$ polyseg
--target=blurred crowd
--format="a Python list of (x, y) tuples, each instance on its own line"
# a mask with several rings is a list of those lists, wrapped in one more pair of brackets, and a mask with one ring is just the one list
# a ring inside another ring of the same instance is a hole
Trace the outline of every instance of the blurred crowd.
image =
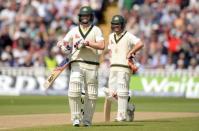
[(189, 69), (193, 70), (195, 69), (199, 70), (199, 8), (199, 0), (119, 0), (118, 5), (122, 14), (127, 20), (127, 30), (140, 37), (144, 40), (145, 48), (138, 56), (142, 66), (143, 64), (147, 68), (159, 68), (182, 69)]
[[(0, 0), (0, 66), (22, 67), (46, 67), (50, 69), (54, 68), (59, 63), (63, 60), (65, 56), (56, 46), (57, 41), (64, 37), (67, 32), (78, 23), (78, 16), (79, 10), (82, 5), (89, 5), (93, 8), (95, 16), (95, 23), (99, 23), (104, 22), (103, 17), (103, 13), (105, 4), (105, 0), (15, 0)], [(121, 13), (127, 20), (126, 28), (129, 31), (144, 40), (145, 46), (144, 50), (137, 55), (138, 58), (141, 64), (145, 68), (170, 68), (174, 69), (178, 68), (185, 69), (198, 69), (199, 61), (199, 0), (117, 0), (119, 9)], [(108, 62), (108, 54), (104, 52), (105, 56), (105, 62)], [(114, 2), (114, 0), (109, 0), (109, 2)]]
[(78, 23), (78, 16), (79, 10), (82, 5), (90, 5), (94, 11), (95, 18), (94, 21), (95, 23), (99, 23), (103, 20), (102, 11), (104, 7), (104, 0), (0, 0), (0, 66), (22, 67), (46, 67), (50, 69), (54, 68), (59, 63), (63, 60), (65, 56), (56, 46), (57, 41), (63, 38), (66, 33), (73, 27)]

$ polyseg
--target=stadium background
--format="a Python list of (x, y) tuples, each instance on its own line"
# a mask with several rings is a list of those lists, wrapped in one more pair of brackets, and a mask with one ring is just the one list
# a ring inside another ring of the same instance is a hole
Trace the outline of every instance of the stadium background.
[[(116, 1), (112, 0), (107, 1), (103, 0), (84, 0), (76, 1), (68, 0), (64, 1), (58, 0), (18, 0), (14, 1), (6, 0), (0, 0), (0, 11), (0, 82), (2, 83), (0, 87), (0, 94), (7, 95), (31, 94), (46, 94), (42, 84), (49, 72), (59, 64), (63, 60), (65, 56), (56, 45), (56, 42), (64, 37), (67, 32), (78, 23), (78, 15), (79, 8), (83, 5), (89, 5), (93, 8), (95, 16), (95, 23), (99, 25), (102, 29), (107, 43), (108, 36), (110, 32), (110, 23), (111, 17), (115, 14), (122, 14), (127, 20), (126, 27), (130, 32), (143, 39), (146, 47), (136, 56), (141, 65), (138, 73), (133, 75), (130, 88), (133, 90), (133, 95), (153, 95), (174, 96), (199, 97), (199, 65), (199, 26), (197, 21), (199, 20), (199, 5), (198, 1), (192, 0), (123, 0)], [(107, 85), (109, 63), (108, 59), (109, 55), (106, 49), (101, 56), (101, 65), (99, 71), (99, 96), (103, 95), (101, 88)], [(66, 94), (67, 89), (68, 75), (68, 70), (62, 76), (58, 78), (52, 88), (46, 92), (49, 94)]]
[[(53, 68), (55, 67), (64, 59), (65, 55), (56, 46), (57, 41), (63, 38), (68, 31), (78, 23), (78, 15), (79, 8), (83, 5), (90, 5), (94, 10), (95, 18), (94, 22), (100, 26), (104, 34), (107, 43), (108, 36), (110, 32), (110, 21), (112, 16), (116, 14), (121, 14), (127, 19), (126, 28), (135, 35), (143, 39), (145, 46), (143, 50), (137, 54), (137, 58), (141, 65), (138, 73), (132, 75), (130, 86), (132, 96), (137, 105), (138, 111), (161, 111), (198, 112), (199, 108), (198, 99), (191, 98), (199, 98), (199, 4), (198, 0), (0, 0), (0, 96), (0, 115), (12, 115), (46, 113), (61, 113), (65, 112), (65, 95), (67, 95), (67, 86), (69, 71), (67, 70), (57, 79), (51, 88), (46, 91), (43, 86), (43, 82)], [(99, 71), (99, 97), (104, 95), (102, 88), (107, 85), (109, 63), (108, 59), (109, 55), (106, 49), (101, 56), (101, 63)], [(197, 121), (199, 117), (186, 121), (191, 121), (196, 130), (199, 128), (193, 121)], [(103, 96), (98, 108), (97, 111), (102, 111)], [(151, 97), (141, 98), (135, 96), (149, 96)], [(0, 119), (1, 123), (3, 120), (6, 126), (6, 119)], [(167, 103), (174, 102), (172, 106)], [(54, 98), (48, 95), (56, 95)], [(40, 104), (45, 105), (43, 108)], [(139, 104), (143, 104), (140, 108)], [(198, 114), (193, 114), (193, 115), (198, 116)], [(152, 108), (157, 107), (158, 109)]]

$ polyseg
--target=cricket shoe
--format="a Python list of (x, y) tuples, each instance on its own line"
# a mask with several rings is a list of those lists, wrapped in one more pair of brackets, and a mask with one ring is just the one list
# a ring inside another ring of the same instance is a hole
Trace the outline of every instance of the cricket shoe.
[(73, 121), (73, 126), (78, 127), (80, 126), (80, 120), (76, 119), (74, 120)]
[(119, 118), (115, 118), (115, 122), (125, 122), (126, 120), (127, 119)]
[(117, 122), (122, 122), (126, 121), (126, 118), (124, 114), (123, 113), (119, 113), (121, 114), (117, 115), (117, 118), (114, 120)]
[(127, 112), (127, 116), (126, 121), (131, 122), (134, 120), (135, 105), (133, 104), (128, 104)]
[(83, 126), (87, 127), (92, 125), (91, 124), (90, 122), (85, 120), (84, 122), (83, 120)]

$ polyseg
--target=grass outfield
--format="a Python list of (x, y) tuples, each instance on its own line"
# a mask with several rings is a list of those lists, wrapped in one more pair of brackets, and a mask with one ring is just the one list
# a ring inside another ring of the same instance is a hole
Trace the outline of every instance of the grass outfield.
[[(0, 96), (0, 115), (10, 115), (31, 114), (40, 114), (59, 113), (64, 113), (69, 112), (68, 101), (68, 100), (66, 96)], [(170, 112), (199, 112), (199, 99), (195, 99), (175, 98), (168, 98), (154, 97), (156, 98), (150, 97), (134, 97), (132, 101), (135, 103), (136, 107), (136, 111), (149, 111)], [(96, 111), (98, 112), (102, 112), (103, 110), (104, 98), (99, 98), (97, 102)], [(116, 106), (115, 103), (112, 109), (114, 111), (116, 111)]]
[[(100, 123), (96, 123), (90, 127), (86, 128), (87, 127), (80, 127), (76, 128), (68, 124), (60, 125), (43, 126), (25, 127), (8, 130), (11, 131), (75, 131), (79, 130), (84, 131), (108, 131), (112, 130), (117, 131), (159, 131), (199, 131), (199, 118), (197, 115), (196, 117), (178, 118), (150, 120), (137, 120), (133, 122), (117, 123), (118, 122)], [(4, 115), (12, 115), (35, 114), (40, 114), (69, 113), (68, 100), (66, 96), (0, 96), (0, 118)], [(172, 98), (152, 97), (134, 97), (132, 101), (136, 104), (136, 111), (139, 112), (194, 112), (199, 113), (199, 99)], [(98, 98), (97, 104), (96, 111), (101, 113), (103, 110), (104, 98)], [(116, 111), (116, 103), (111, 110)], [(2, 128), (0, 131), (4, 129)]]
[(198, 121), (199, 123), (199, 117), (194, 117), (196, 118), (190, 118), (172, 119), (157, 120), (143, 121), (136, 121), (132, 123), (128, 122), (122, 123), (113, 122), (106, 124), (108, 123), (103, 123), (95, 124), (90, 127), (74, 127), (70, 125), (53, 126), (43, 127), (25, 128), (10, 130), (11, 131), (81, 131), (79, 130), (84, 131), (197, 131), (199, 130), (199, 126)]

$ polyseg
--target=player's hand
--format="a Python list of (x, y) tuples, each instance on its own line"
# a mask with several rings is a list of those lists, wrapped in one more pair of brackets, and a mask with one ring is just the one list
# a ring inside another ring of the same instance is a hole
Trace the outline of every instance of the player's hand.
[(132, 72), (132, 73), (136, 73), (138, 70), (140, 66), (140, 65), (136, 60), (135, 58), (130, 58), (132, 59), (128, 59), (128, 64)]
[(72, 47), (68, 46), (70, 45), (65, 46), (63, 45), (60, 47), (62, 52), (68, 55), (69, 54), (72, 52)]
[(131, 54), (130, 52), (127, 56), (127, 59), (130, 59), (135, 58), (135, 53)]
[(61, 46), (65, 45), (64, 44), (63, 40), (61, 40), (57, 42), (57, 46), (61, 48)]
[(83, 42), (79, 42), (74, 45), (75, 48), (79, 50), (80, 49), (86, 46), (89, 46), (89, 41), (81, 41)]
[(77, 43), (73, 46), (78, 50), (79, 50), (85, 46), (83, 42), (78, 42), (80, 43)]
[(88, 41), (84, 41), (84, 45), (87, 46), (91, 45), (90, 44), (90, 42)]
[(60, 40), (59, 42), (58, 40), (57, 46), (61, 48), (61, 46), (65, 46), (65, 47), (69, 46), (69, 43), (64, 41), (65, 40)]
[(118, 96), (116, 92), (113, 92), (112, 95), (112, 97), (116, 99), (117, 101), (118, 97)]

